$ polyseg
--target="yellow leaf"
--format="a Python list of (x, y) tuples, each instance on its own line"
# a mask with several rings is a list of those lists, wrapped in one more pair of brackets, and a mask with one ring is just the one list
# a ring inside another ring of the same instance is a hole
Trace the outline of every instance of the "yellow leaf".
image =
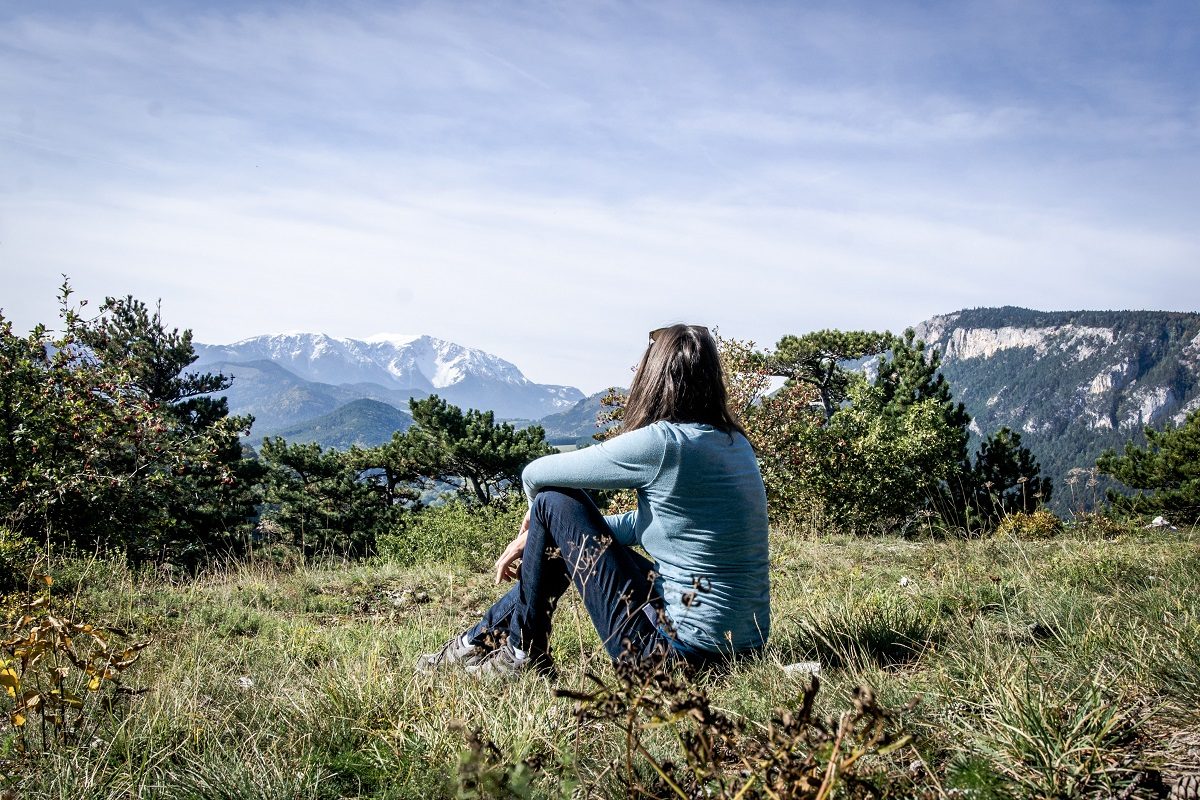
[(20, 727), (24, 725), (26, 720), (25, 716), (18, 712), (14, 712), (11, 716), (11, 720), (14, 727)]
[(16, 690), (20, 688), (20, 680), (18, 674), (11, 668), (7, 667), (0, 670), (0, 686), (4, 687), (10, 696), (16, 697)]
[(49, 575), (43, 575), (42, 578), (43, 581), (46, 586), (51, 586), (53, 583), (53, 578)]
[(97, 676), (91, 679), (87, 684), (87, 688), (92, 691), (99, 689), (101, 683), (100, 678)]

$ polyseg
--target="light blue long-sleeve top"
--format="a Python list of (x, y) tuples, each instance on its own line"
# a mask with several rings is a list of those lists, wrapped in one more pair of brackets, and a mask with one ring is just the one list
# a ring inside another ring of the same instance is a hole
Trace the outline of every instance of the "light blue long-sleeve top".
[[(656, 588), (662, 597), (681, 649), (729, 652), (754, 648), (766, 642), (770, 627), (768, 529), (765, 490), (753, 448), (741, 433), (727, 433), (705, 424), (660, 421), (584, 449), (542, 457), (530, 463), (522, 473), (524, 490), (531, 501), (542, 488), (636, 489), (638, 510), (605, 518), (617, 543), (640, 546), (656, 563)], [(685, 595), (695, 596), (689, 605)]]

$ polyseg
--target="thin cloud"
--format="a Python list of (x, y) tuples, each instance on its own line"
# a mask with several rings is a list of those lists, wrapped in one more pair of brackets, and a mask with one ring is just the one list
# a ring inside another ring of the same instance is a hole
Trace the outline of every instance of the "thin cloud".
[(594, 388), (625, 381), (643, 331), (675, 319), (695, 319), (764, 343), (817, 326), (896, 328), (960, 307), (1005, 303), (1043, 307), (1199, 307), (1200, 289), (1194, 275), (1200, 240), (1192, 219), (1200, 173), (1197, 43), (1180, 34), (1200, 16), (1192, 4), (1058, 6), (1000, 2), (913, 5), (881, 2), (865, 6), (695, 3), (464, 4), (205, 7), (102, 7), (10, 13), (0, 29), (0, 74), (20, 76), (0, 86), (0, 283), (6, 315), (27, 326), (53, 317), (53, 287), (66, 271), (86, 297), (129, 292), (164, 301), (164, 313), (205, 341), (230, 341), (266, 331), (308, 328), (349, 337), (396, 329), (433, 334), (493, 350), (537, 379)]

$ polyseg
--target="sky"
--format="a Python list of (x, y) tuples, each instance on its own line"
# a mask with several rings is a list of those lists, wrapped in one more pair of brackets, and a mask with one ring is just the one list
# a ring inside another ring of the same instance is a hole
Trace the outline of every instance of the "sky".
[(574, 385), (588, 392), (627, 382), (651, 329), (684, 320), (769, 347), (782, 336), (830, 327), (900, 330), (934, 315), (976, 306), (1200, 311), (1200, 3), (1181, 2), (670, 2), (190, 2), (45, 0), (0, 4), (0, 309), (19, 331), (56, 320), (58, 286), (66, 274), (80, 299), (129, 294), (160, 305), (164, 319), (207, 343), (226, 343), (261, 334), (308, 331), (358, 339), (379, 333), (428, 334), (500, 355), (537, 382)]

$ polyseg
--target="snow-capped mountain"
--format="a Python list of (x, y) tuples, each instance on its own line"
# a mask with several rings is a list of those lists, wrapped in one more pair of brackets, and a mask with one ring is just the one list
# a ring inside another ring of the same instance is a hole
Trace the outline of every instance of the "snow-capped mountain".
[(514, 364), (488, 353), (429, 336), (376, 335), (364, 340), (331, 337), (325, 334), (293, 333), (258, 336), (227, 345), (196, 344), (197, 368), (209, 364), (235, 365), (268, 360), (305, 380), (344, 388), (364, 384), (421, 397), (435, 393), (462, 407), (495, 411), (498, 417), (534, 419), (572, 407), (584, 394), (573, 387), (532, 383)]

